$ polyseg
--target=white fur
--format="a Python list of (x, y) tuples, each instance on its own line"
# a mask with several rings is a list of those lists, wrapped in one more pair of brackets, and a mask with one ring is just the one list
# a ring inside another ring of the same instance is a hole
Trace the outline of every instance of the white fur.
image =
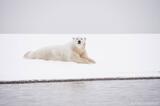
[[(88, 64), (91, 63), (95, 63), (95, 61), (89, 58), (88, 58), (85, 48), (86, 38), (73, 38), (73, 41), (64, 45), (56, 46), (51, 46), (42, 48), (34, 51), (30, 51), (25, 54), (24, 56), (25, 58), (36, 59), (51, 60), (58, 61), (56, 60), (61, 61), (70, 61), (78, 63), (84, 63)], [(81, 41), (81, 44), (78, 44), (78, 41)]]

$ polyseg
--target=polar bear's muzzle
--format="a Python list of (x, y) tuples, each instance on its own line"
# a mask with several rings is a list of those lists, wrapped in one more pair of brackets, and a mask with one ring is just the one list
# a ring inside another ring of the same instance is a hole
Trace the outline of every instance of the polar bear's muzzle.
[(82, 41), (78, 40), (78, 44), (81, 44), (81, 42)]

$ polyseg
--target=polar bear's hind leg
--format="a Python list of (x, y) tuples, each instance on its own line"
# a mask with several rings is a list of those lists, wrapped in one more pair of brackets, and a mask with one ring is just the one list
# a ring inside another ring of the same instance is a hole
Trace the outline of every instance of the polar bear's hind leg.
[(30, 55), (30, 51), (28, 51), (28, 52), (24, 54), (24, 58), (30, 58), (29, 53)]

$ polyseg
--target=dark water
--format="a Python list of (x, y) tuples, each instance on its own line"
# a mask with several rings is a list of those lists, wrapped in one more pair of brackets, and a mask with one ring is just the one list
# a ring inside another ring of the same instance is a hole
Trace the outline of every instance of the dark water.
[(160, 80), (156, 79), (158, 80), (134, 80), (106, 81), (92, 81), (74, 82), (70, 82), (50, 83), (44, 83), (22, 84), (1, 84), (0, 87), (0, 106), (160, 106)]

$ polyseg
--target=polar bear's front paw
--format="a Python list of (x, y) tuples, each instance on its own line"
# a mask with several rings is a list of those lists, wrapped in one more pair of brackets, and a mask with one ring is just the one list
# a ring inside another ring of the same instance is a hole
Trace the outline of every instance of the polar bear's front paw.
[(96, 63), (93, 59), (87, 58), (86, 58), (90, 63), (95, 64)]
[(73, 63), (74, 62), (81, 64), (89, 64), (91, 63), (87, 60), (82, 58), (76, 58), (78, 59), (73, 59)]
[(93, 60), (89, 61), (94, 64), (97, 63)]
[(87, 59), (83, 59), (83, 62), (81, 63), (86, 64), (95, 64), (95, 61), (91, 61)]

